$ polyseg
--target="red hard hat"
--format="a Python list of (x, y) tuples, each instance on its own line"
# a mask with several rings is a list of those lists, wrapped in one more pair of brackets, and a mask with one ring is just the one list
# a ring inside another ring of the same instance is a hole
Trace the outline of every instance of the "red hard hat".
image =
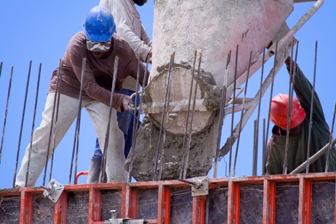
[[(279, 94), (273, 98), (271, 102), (271, 107), (270, 118), (273, 123), (283, 129), (287, 129), (287, 122), (288, 112), (289, 98), (287, 94)], [(299, 103), (297, 98), (292, 98), (292, 104), (290, 122), (290, 128), (292, 128), (298, 126), (305, 119), (306, 115), (305, 111), (304, 110)]]

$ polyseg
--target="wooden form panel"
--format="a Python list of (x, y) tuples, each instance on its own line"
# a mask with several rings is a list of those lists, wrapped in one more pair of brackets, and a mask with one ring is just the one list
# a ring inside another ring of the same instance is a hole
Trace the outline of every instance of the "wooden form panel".
[[(284, 195), (291, 200), (296, 201), (297, 205), (287, 201), (285, 203), (290, 203), (297, 211), (293, 217), (299, 223), (313, 223), (317, 218), (325, 224), (335, 220), (335, 179), (336, 173), (320, 173), (316, 174), (281, 175), (237, 178), (219, 178), (209, 179), (209, 195), (193, 197), (191, 195), (191, 187), (185, 183), (178, 181), (140, 182), (126, 184), (118, 183), (71, 185), (66, 185), (64, 191), (58, 201), (53, 205), (53, 219), (55, 224), (64, 224), (72, 218), (74, 207), (68, 203), (78, 203), (86, 214), (82, 219), (92, 224), (103, 224), (109, 217), (109, 209), (114, 209), (118, 211), (118, 217), (130, 217), (136, 219), (146, 219), (151, 223), (175, 223), (171, 220), (183, 219), (177, 215), (182, 214), (187, 217), (188, 223), (198, 224), (208, 222), (209, 224), (224, 219), (229, 223), (246, 223), (246, 216), (251, 215), (251, 211), (247, 211), (249, 204), (248, 200), (254, 200), (252, 204), (254, 210), (258, 211), (256, 217), (261, 220), (263, 224), (269, 224), (277, 223), (285, 217), (279, 217), (288, 207), (283, 201), (279, 201), (279, 196)], [(0, 213), (7, 210), (7, 202), (16, 198), (20, 199), (19, 222), (23, 224), (35, 223), (39, 217), (32, 211), (49, 204), (40, 200), (48, 200), (41, 197), (44, 189), (34, 188), (23, 188), (18, 191), (7, 191), (0, 188), (0, 202)], [(0, 218), (0, 223), (14, 219), (6, 214)], [(180, 206), (181, 199), (186, 206)], [(208, 217), (215, 215), (215, 219)], [(221, 213), (226, 212), (227, 216)], [(183, 208), (183, 212), (179, 211)]]

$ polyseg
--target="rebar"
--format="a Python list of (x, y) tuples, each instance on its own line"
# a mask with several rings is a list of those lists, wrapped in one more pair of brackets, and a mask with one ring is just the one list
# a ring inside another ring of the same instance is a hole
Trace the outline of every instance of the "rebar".
[(28, 89), (30, 80), (30, 76), (31, 72), (32, 61), (30, 61), (28, 71), (26, 86), (25, 93), (24, 102), (23, 106), (21, 122), (20, 129), (18, 144), (17, 152), (16, 156), (15, 167), (13, 181), (13, 187), (15, 187), (15, 182), (17, 170), (18, 162), (20, 151), (21, 143), (22, 133), (24, 121), (27, 98), (28, 93)]
[[(75, 169), (74, 172), (76, 176), (77, 165), (78, 153), (79, 136), (80, 130), (81, 110), (82, 108), (82, 101), (83, 83), (86, 66), (86, 58), (83, 58), (82, 61), (81, 76), (80, 87), (79, 96), (78, 109), (78, 113), (76, 123), (74, 138), (72, 153), (70, 168), (69, 179), (69, 184), (71, 183), (72, 173), (73, 164), (74, 160), (75, 153), (76, 151)], [(74, 180), (75, 182), (75, 177)]]
[(106, 129), (105, 141), (104, 146), (103, 156), (99, 178), (99, 183), (101, 183), (105, 176), (106, 165), (106, 161), (108, 150), (107, 152), (109, 141), (110, 131), (110, 127), (112, 110), (113, 98), (115, 90), (116, 80), (118, 70), (119, 58), (117, 55), (115, 58), (114, 65), (112, 82), (110, 99), (109, 112), (108, 121)]
[[(266, 172), (266, 161), (268, 157), (268, 153), (266, 150), (268, 139), (268, 137), (270, 122), (271, 104), (273, 96), (274, 80), (275, 75), (275, 70), (271, 70), (274, 71), (270, 74), (272, 74), (272, 79), (270, 91), (268, 116), (267, 117), (266, 133), (264, 145), (265, 156), (263, 162), (262, 167), (263, 167), (262, 171), (262, 175), (264, 175)], [(275, 49), (273, 65), (274, 68), (278, 62), (277, 56), (278, 52), (278, 42), (276, 42)]]
[(39, 90), (40, 80), (42, 65), (42, 63), (40, 63), (39, 68), (37, 80), (36, 90), (35, 99), (34, 109), (33, 113), (32, 124), (30, 140), (29, 150), (28, 154), (28, 158), (26, 174), (25, 182), (25, 186), (27, 186), (28, 176), (30, 164), (31, 153), (32, 149), (33, 135), (35, 126), (36, 108), (37, 108), (38, 96)]
[(194, 76), (196, 61), (197, 54), (197, 50), (195, 50), (194, 53), (194, 60), (191, 75), (191, 84), (189, 94), (188, 106), (186, 118), (185, 130), (184, 134), (182, 150), (182, 158), (181, 162), (179, 179), (182, 179), (183, 175), (185, 159), (186, 151), (186, 141), (188, 130), (189, 118), (191, 99), (193, 87)]
[(258, 153), (256, 152), (258, 152), (257, 147), (258, 149), (258, 120), (254, 120), (254, 127), (253, 125), (254, 129), (253, 142), (253, 148), (252, 165), (252, 176), (256, 176), (257, 170), (257, 161), (256, 163)]
[(332, 120), (332, 124), (330, 130), (329, 143), (329, 147), (328, 149), (326, 163), (325, 172), (328, 172), (329, 158), (330, 151), (333, 146), (331, 144), (332, 139), (333, 135), (335, 121), (336, 115), (336, 100), (335, 102), (333, 116)]
[[(257, 167), (258, 161), (257, 163), (258, 151), (259, 128), (260, 112), (261, 105), (261, 101), (262, 95), (261, 97), (261, 92), (259, 92), (259, 96), (258, 107), (257, 117), (255, 125), (255, 142), (254, 146), (253, 166), (253, 171), (252, 175), (255, 176), (257, 175)], [(262, 60), (261, 74), (260, 81), (260, 89), (261, 89), (263, 81), (264, 72), (265, 56), (265, 48), (263, 49)]]
[[(160, 143), (162, 146), (160, 152), (160, 161), (159, 176), (158, 180), (161, 180), (162, 169), (163, 163), (164, 149), (166, 134), (166, 126), (168, 123), (169, 104), (170, 98), (170, 93), (172, 80), (172, 76), (174, 65), (175, 51), (171, 56), (169, 68), (168, 83), (166, 91), (165, 101), (164, 108), (164, 114), (163, 114), (161, 122), (163, 122), (163, 133), (162, 139), (164, 139)], [(156, 175), (156, 168), (154, 171)], [(161, 138), (158, 140), (161, 141)], [(161, 130), (160, 133), (161, 135)]]
[(2, 151), (4, 143), (4, 139), (6, 127), (7, 117), (9, 101), (10, 97), (11, 89), (12, 79), (14, 67), (12, 65), (11, 68), (10, 73), (10, 77), (9, 81), (7, 97), (6, 104), (5, 112), (3, 126), (1, 142), (0, 147), (0, 162), (1, 164)]
[[(287, 121), (286, 134), (285, 153), (283, 164), (283, 174), (287, 174), (287, 159), (289, 147), (289, 141), (290, 123), (292, 107), (292, 101), (294, 88), (295, 78), (296, 64), (297, 54), (295, 56), (295, 60), (294, 64), (292, 61), (290, 64), (290, 69), (289, 88), (289, 98), (287, 114)], [(291, 57), (292, 59), (293, 57), (293, 50), (294, 44), (292, 46)], [(298, 49), (298, 46), (296, 49), (296, 53)], [(293, 43), (294, 43), (294, 39), (293, 38)], [(297, 45), (298, 45), (299, 42), (297, 42)]]
[(61, 75), (60, 67), (62, 63), (60, 59), (58, 70), (57, 77), (56, 88), (54, 98), (52, 115), (51, 122), (50, 131), (49, 129), (48, 146), (47, 151), (45, 164), (44, 171), (43, 180), (43, 184), (41, 185), (45, 185), (46, 176), (47, 170), (47, 166), (49, 158), (50, 149), (51, 145), (51, 139), (52, 139), (55, 122), (55, 111), (59, 109), (57, 108), (56, 107), (57, 93), (59, 85), (60, 81), (61, 83), (60, 73)]
[(160, 157), (161, 147), (162, 132), (165, 118), (166, 113), (166, 109), (168, 94), (169, 93), (168, 89), (170, 88), (169, 83), (170, 83), (171, 71), (173, 58), (174, 52), (171, 56), (170, 60), (169, 69), (168, 73), (166, 90), (165, 95), (163, 112), (162, 112), (160, 125), (159, 136), (157, 147), (156, 157), (154, 169), (153, 174), (153, 180), (156, 181), (157, 181), (157, 171), (158, 161)]
[[(61, 82), (62, 81), (58, 82), (56, 87), (55, 98), (57, 97), (56, 104), (56, 112), (54, 126), (55, 127), (56, 124), (58, 120), (59, 105), (60, 101), (60, 96)], [(49, 183), (52, 178), (53, 164), (54, 158), (54, 154), (56, 137), (55, 128), (54, 127), (53, 129), (53, 136), (52, 153), (50, 161), (49, 181)], [(59, 80), (62, 80), (62, 74), (63, 74), (62, 70), (63, 66), (62, 62), (60, 59), (59, 68)]]
[(227, 79), (228, 75), (229, 67), (231, 56), (231, 51), (229, 51), (227, 57), (224, 75), (224, 81), (223, 86), (221, 89), (221, 96), (219, 114), (219, 118), (217, 134), (217, 140), (215, 156), (214, 164), (213, 173), (212, 177), (215, 178), (217, 177), (217, 173), (219, 156), (220, 145), (222, 130), (225, 113), (224, 106), (225, 108), (226, 101), (226, 97)]
[[(244, 112), (245, 102), (247, 93), (248, 83), (249, 78), (248, 80), (251, 65), (252, 57), (252, 51), (250, 51), (250, 55), (249, 58), (247, 74), (246, 79), (244, 93), (242, 105), (241, 115), (240, 117), (240, 121), (242, 121), (243, 116)], [(236, 166), (238, 154), (240, 139), (240, 134), (238, 136), (236, 147), (236, 151), (235, 154), (233, 170), (233, 176), (235, 176)], [(241, 133), (242, 126), (242, 122), (239, 122), (239, 126), (238, 133), (240, 133)]]
[[(234, 128), (234, 116), (235, 100), (236, 94), (235, 96), (236, 88), (236, 81), (237, 75), (238, 61), (238, 57), (239, 45), (237, 45), (236, 48), (235, 64), (234, 79), (233, 94), (232, 101), (233, 99), (232, 106), (232, 111), (231, 126), (230, 131), (231, 129), (231, 135), (233, 134)], [(229, 159), (229, 177), (233, 176), (232, 175), (231, 169), (232, 153), (232, 148), (233, 142), (232, 144), (231, 139), (230, 137), (230, 142)]]
[(314, 63), (314, 68), (313, 81), (312, 88), (311, 101), (310, 110), (309, 127), (308, 134), (307, 151), (307, 158), (308, 162), (306, 166), (306, 173), (309, 173), (309, 163), (310, 151), (311, 143), (310, 145), (311, 137), (312, 119), (314, 107), (314, 102), (315, 88), (316, 76), (317, 58), (317, 53), (318, 43), (316, 40), (315, 44), (315, 48)]
[[(136, 144), (136, 137), (137, 129), (138, 119), (139, 114), (137, 113), (138, 101), (138, 87), (140, 71), (140, 54), (138, 58), (137, 72), (136, 89), (135, 104), (135, 108), (133, 112), (133, 122), (132, 127), (133, 125), (132, 134), (132, 148), (133, 150)], [(130, 169), (128, 175), (128, 179), (127, 177), (128, 182), (131, 182), (131, 172), (133, 159), (133, 155), (132, 155), (130, 167), (129, 167)], [(137, 114), (138, 116), (136, 116)]]
[[(2, 68), (3, 62), (0, 62), (0, 77), (1, 79)], [(1, 158), (1, 157), (0, 156), (0, 158)]]
[(190, 124), (188, 137), (188, 141), (186, 153), (186, 157), (184, 165), (184, 168), (183, 179), (186, 179), (187, 170), (188, 166), (188, 162), (190, 149), (191, 140), (192, 130), (192, 126), (194, 114), (196, 102), (197, 90), (198, 83), (200, 78), (200, 71), (201, 67), (202, 53), (200, 53), (199, 58), (199, 62), (198, 67), (197, 76), (194, 93), (193, 106), (192, 111)]
[[(250, 118), (254, 111), (257, 105), (256, 99), (259, 95), (259, 91), (261, 91), (261, 94), (264, 95), (267, 89), (271, 83), (271, 75), (272, 73), (277, 74), (285, 60), (284, 58), (281, 58), (279, 62), (273, 67), (268, 75), (265, 79), (262, 87), (251, 101), (249, 101), (249, 106), (246, 110), (243, 116), (243, 118), (240, 122), (242, 123), (242, 128), (244, 128), (247, 122)], [(239, 124), (237, 124), (232, 135), (229, 137), (224, 145), (220, 150), (220, 154), (219, 156), (220, 158), (224, 156), (229, 152), (230, 148), (231, 146), (232, 148), (231, 142), (234, 142), (237, 138), (237, 131)], [(289, 54), (289, 53), (287, 49), (285, 54)], [(251, 67), (251, 69), (256, 64), (254, 63)], [(246, 80), (246, 76), (244, 76), (245, 78)]]
[[(133, 142), (133, 136), (132, 139), (132, 147), (133, 153), (130, 154), (131, 157), (130, 162), (128, 173), (128, 182), (132, 181), (131, 180), (131, 175), (133, 164), (135, 149), (137, 135), (137, 131), (138, 130), (134, 131), (134, 128), (133, 130), (132, 137), (135, 131), (135, 137), (134, 135), (135, 142)], [(144, 93), (144, 88), (145, 82), (147, 78), (148, 72), (148, 66), (149, 62), (147, 60), (146, 64), (146, 68), (145, 73), (143, 79), (143, 84), (141, 93), (140, 98), (141, 101)], [(140, 112), (142, 109), (142, 104), (140, 101), (139, 110)], [(138, 117), (137, 119), (139, 119)], [(139, 117), (139, 114), (138, 115)]]
[(266, 120), (264, 117), (263, 122), (263, 126), (262, 143), (262, 160), (261, 167), (262, 175), (266, 174), (265, 173), (266, 156), (266, 143), (267, 145), (265, 137), (266, 136), (265, 132), (266, 134)]

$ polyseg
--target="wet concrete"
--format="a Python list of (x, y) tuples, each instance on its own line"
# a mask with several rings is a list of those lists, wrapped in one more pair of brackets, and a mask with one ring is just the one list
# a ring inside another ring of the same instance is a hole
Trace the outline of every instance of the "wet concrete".
[[(155, 166), (156, 156), (159, 139), (160, 128), (155, 125), (152, 119), (146, 115), (138, 131), (136, 145), (129, 155), (126, 161), (126, 168), (128, 170), (131, 159), (133, 155), (133, 162), (131, 174), (137, 181), (149, 181), (153, 180), (153, 173)], [(213, 113), (213, 123), (206, 127), (203, 132), (200, 132), (192, 135), (187, 172), (186, 176), (187, 178), (207, 175), (212, 165), (213, 151), (216, 145), (218, 125), (218, 115), (215, 110)], [(166, 133), (163, 156), (162, 162), (158, 161), (158, 166), (157, 173), (159, 173), (160, 166), (162, 166), (162, 173), (161, 180), (167, 180), (178, 179), (180, 174), (181, 162), (183, 155), (183, 143), (184, 135), (177, 135), (169, 133)]]

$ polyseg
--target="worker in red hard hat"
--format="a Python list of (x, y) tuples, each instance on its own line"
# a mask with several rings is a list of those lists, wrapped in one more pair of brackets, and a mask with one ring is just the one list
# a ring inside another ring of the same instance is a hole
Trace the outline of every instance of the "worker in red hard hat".
[[(297, 98), (293, 97), (291, 103), (287, 94), (279, 94), (272, 99), (271, 104), (270, 119), (275, 124), (272, 130), (272, 135), (267, 146), (266, 153), (267, 153), (266, 170), (266, 174), (282, 174), (285, 155), (287, 132), (287, 124), (289, 127), (289, 133), (287, 159), (287, 173), (291, 172), (296, 168), (307, 160), (308, 138), (311, 109), (311, 102), (312, 86), (309, 81), (304, 75), (298, 66), (288, 57), (285, 63), (289, 72), (291, 67), (295, 69), (294, 82), (293, 81), (293, 75), (291, 78)], [(328, 143), (330, 138), (330, 129), (325, 119), (321, 104), (316, 93), (314, 91), (312, 118), (312, 122), (310, 142), (310, 153), (309, 157), (313, 155)], [(325, 172), (326, 168), (327, 151), (313, 163), (309, 167), (309, 172)], [(336, 148), (331, 148), (329, 156), (328, 171), (336, 171)], [(290, 118), (288, 123), (288, 119), (289, 105), (290, 107)]]

